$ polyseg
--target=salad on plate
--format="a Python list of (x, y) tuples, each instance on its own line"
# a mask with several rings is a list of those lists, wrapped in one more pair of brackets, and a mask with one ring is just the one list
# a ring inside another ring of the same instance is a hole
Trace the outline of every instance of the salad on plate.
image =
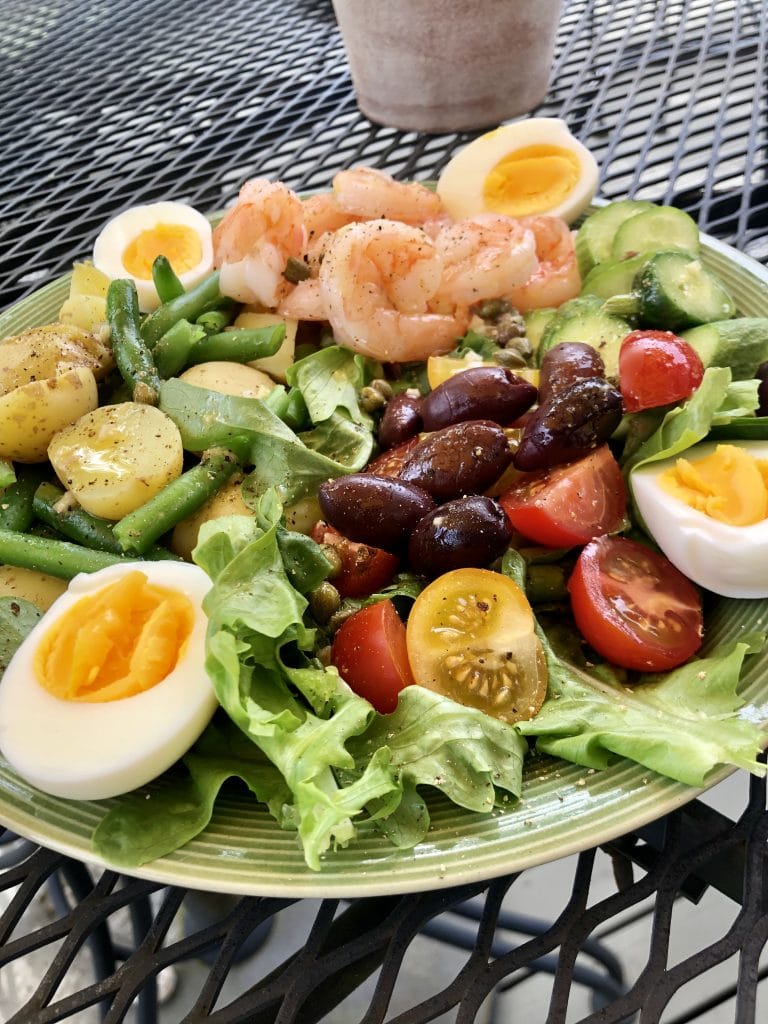
[(106, 801), (91, 840), (96, 856), (131, 869), (170, 854), (205, 831), (224, 785), (237, 778), (300, 845), (307, 867), (321, 872), (327, 852), (354, 846), (362, 824), (405, 851), (429, 839), (431, 791), (473, 814), (490, 814), (524, 797), (527, 759), (546, 754), (597, 772), (625, 758), (690, 787), (704, 787), (724, 765), (762, 773), (768, 707), (742, 694), (746, 678), (762, 671), (768, 571), (768, 319), (745, 315), (721, 259), (686, 212), (636, 199), (592, 206), (598, 175), (593, 158), (559, 120), (531, 119), (490, 132), (461, 150), (430, 189), (364, 167), (338, 173), (329, 192), (302, 198), (281, 183), (253, 178), (216, 225), (183, 203), (165, 202), (126, 210), (96, 238), (92, 262), (77, 264), (55, 323), (18, 317), (0, 352), (0, 751), (12, 771), (36, 790), (67, 801)]

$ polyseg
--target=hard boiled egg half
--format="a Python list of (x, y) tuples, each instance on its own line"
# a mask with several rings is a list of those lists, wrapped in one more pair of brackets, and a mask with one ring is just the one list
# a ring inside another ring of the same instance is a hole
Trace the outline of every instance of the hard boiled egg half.
[(768, 596), (768, 442), (740, 440), (726, 443), (703, 443), (686, 450), (678, 457), (647, 464), (632, 472), (630, 486), (638, 510), (650, 534), (670, 561), (692, 581), (719, 595), (738, 598), (759, 598)]
[(185, 289), (189, 289), (213, 270), (212, 228), (206, 217), (190, 206), (182, 203), (166, 201), (134, 207), (126, 210), (108, 222), (98, 236), (94, 244), (93, 261), (95, 267), (111, 279), (130, 278), (135, 282), (141, 311), (149, 312), (161, 304), (152, 280), (152, 265), (158, 255), (166, 256)]
[(518, 217), (541, 214), (558, 216), (571, 223), (584, 211), (594, 196), (598, 182), (598, 167), (590, 152), (573, 136), (564, 122), (556, 118), (532, 118), (503, 126), (479, 137), (454, 156), (439, 177), (437, 191), (449, 213), (457, 220), (486, 212)]
[(77, 576), (36, 625), (11, 660), (0, 683), (0, 750), (17, 773), (37, 788), (56, 796), (77, 799), (105, 799), (135, 789), (161, 774), (194, 744), (218, 705), (204, 668), (206, 621), (201, 605), (212, 581), (197, 565), (165, 561), (125, 563)]

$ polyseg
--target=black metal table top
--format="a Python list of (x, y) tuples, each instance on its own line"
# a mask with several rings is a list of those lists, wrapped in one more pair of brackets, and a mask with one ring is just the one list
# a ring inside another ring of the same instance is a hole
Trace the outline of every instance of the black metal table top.
[[(0, 994), (13, 966), (46, 950), (51, 952), (36, 989), (18, 988), (14, 1023), (77, 1019), (97, 1004), (108, 1021), (156, 1019), (155, 980), (162, 968), (205, 954), (213, 966), (183, 1020), (233, 1022), (347, 1020), (337, 1008), (366, 978), (374, 977), (365, 1021), (427, 1022), (450, 1012), (458, 1021), (506, 1019), (508, 993), (534, 974), (552, 977), (541, 1021), (564, 1022), (573, 988), (586, 985), (596, 997), (583, 1022), (686, 1022), (707, 1011), (715, 1021), (754, 1022), (768, 930), (765, 785), (754, 779), (742, 814), (719, 815), (697, 801), (660, 823), (612, 844), (617, 886), (605, 896), (591, 890), (595, 850), (578, 857), (556, 921), (509, 915), (509, 899), (529, 874), (424, 895), (318, 903), (313, 925), (286, 962), (266, 965), (261, 980), (235, 996), (222, 996), (230, 970), (255, 929), (289, 911), (288, 900), (245, 898), (202, 910), (200, 895), (87, 868), (59, 855), (4, 835), (0, 891), (9, 895), (0, 924)], [(296, 189), (323, 188), (340, 169), (364, 162), (405, 178), (433, 178), (470, 135), (419, 135), (373, 125), (358, 113), (329, 0), (120, 0), (0, 0), (4, 26), (0, 47), (0, 307), (28, 293), (88, 254), (100, 225), (124, 206), (170, 197), (212, 210), (232, 200), (243, 180), (255, 174), (283, 180)], [(599, 160), (604, 197), (634, 196), (684, 207), (703, 229), (768, 263), (766, 64), (768, 13), (761, 0), (565, 0), (550, 92), (537, 114), (563, 117)], [(467, 951), (453, 982), (406, 1006), (396, 1004), (399, 972), (417, 937)], [(714, 939), (676, 963), (670, 955), (670, 925), (680, 898), (697, 903), (709, 885), (725, 894), (732, 908)], [(645, 912), (652, 914), (644, 966), (627, 980), (610, 951), (610, 936)], [(730, 979), (675, 1012), (675, 994), (730, 961)], [(56, 913), (45, 925), (30, 923), (27, 912), (44, 887)], [(83, 957), (93, 960), (93, 982), (72, 991), (71, 966)], [(187, 929), (173, 931), (184, 914)]]

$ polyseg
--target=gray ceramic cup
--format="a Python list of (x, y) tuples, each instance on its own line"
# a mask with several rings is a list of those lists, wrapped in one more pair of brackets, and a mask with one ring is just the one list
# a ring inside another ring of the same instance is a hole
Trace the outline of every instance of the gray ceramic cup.
[(561, 0), (332, 0), (343, 39), (359, 108), (372, 121), (396, 128), (436, 133), (489, 127), (531, 111), (546, 97), (561, 6)]

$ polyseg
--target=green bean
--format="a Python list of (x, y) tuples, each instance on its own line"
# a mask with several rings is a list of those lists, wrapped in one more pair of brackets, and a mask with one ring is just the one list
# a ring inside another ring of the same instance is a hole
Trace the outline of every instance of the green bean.
[(0, 491), (1, 491), (13, 484), (16, 480), (16, 475), (13, 464), (9, 459), (0, 459)]
[(159, 254), (153, 262), (152, 271), (153, 282), (161, 303), (169, 302), (185, 293), (184, 287), (174, 271), (170, 262), (166, 256)]
[(184, 318), (175, 324), (159, 339), (152, 353), (158, 372), (162, 378), (167, 379), (177, 375), (188, 363), (191, 352), (196, 344), (205, 337), (204, 327), (191, 323)]
[(88, 549), (70, 542), (54, 540), (25, 533), (19, 533), (0, 529), (0, 563), (38, 571), (64, 579), (70, 579), (82, 572), (91, 573), (111, 565), (126, 561), (123, 557), (109, 553)]
[(134, 401), (154, 405), (158, 403), (161, 381), (151, 355), (140, 333), (138, 297), (133, 280), (112, 280), (108, 289), (106, 305), (107, 315), (111, 330), (113, 355), (123, 379), (132, 386), (132, 397)]
[(230, 321), (230, 311), (222, 309), (212, 309), (203, 313), (197, 318), (195, 322), (204, 329), (206, 335), (217, 334), (226, 328)]
[(212, 448), (203, 453), (200, 463), (169, 484), (153, 498), (118, 522), (112, 530), (123, 551), (141, 554), (159, 537), (202, 506), (206, 500), (219, 490), (239, 467), (239, 461), (231, 450), (220, 448)]
[(0, 529), (8, 531), (23, 532), (29, 529), (34, 517), (33, 506), (33, 496), (38, 486), (45, 475), (45, 471), (38, 468), (29, 468), (20, 472), (16, 482), (5, 489), (0, 497)]
[(281, 323), (256, 329), (235, 329), (208, 336), (195, 344), (190, 353), (188, 360), (190, 365), (216, 360), (230, 361), (243, 363), (273, 355), (281, 347), (285, 334), (285, 324)]
[(219, 286), (219, 272), (215, 271), (193, 288), (169, 302), (164, 303), (146, 318), (141, 328), (141, 334), (147, 346), (152, 349), (162, 336), (181, 319), (193, 321), (220, 297)]
[(37, 518), (68, 538), (86, 547), (122, 555), (122, 550), (113, 535), (111, 525), (109, 521), (92, 516), (79, 506), (63, 509), (60, 504), (66, 496), (66, 492), (52, 483), (42, 483), (34, 493), (33, 506)]
[[(34, 493), (33, 506), (35, 514), (40, 521), (56, 530), (60, 534), (86, 547), (119, 555), (125, 554), (113, 532), (113, 523), (91, 515), (79, 506), (68, 509), (61, 508), (60, 503), (67, 493), (53, 484), (43, 482)], [(165, 549), (158, 546), (153, 546), (145, 552), (145, 557), (154, 560), (169, 559), (173, 560), (177, 557)]]

